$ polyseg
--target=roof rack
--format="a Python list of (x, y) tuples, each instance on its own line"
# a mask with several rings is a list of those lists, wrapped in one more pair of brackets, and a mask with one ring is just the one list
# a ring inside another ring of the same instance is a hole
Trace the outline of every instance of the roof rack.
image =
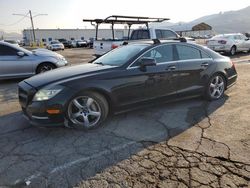
[(160, 44), (162, 42), (158, 39), (152, 39), (154, 44)]
[(129, 16), (113, 15), (103, 19), (83, 19), (83, 22), (91, 22), (92, 25), (93, 23), (100, 24), (126, 24), (130, 25), (137, 24), (148, 24), (150, 22), (161, 22), (166, 21), (171, 19), (167, 18), (161, 18), (147, 17)]
[(173, 40), (179, 40), (181, 42), (187, 42), (187, 39), (184, 37), (180, 37)]
[(100, 24), (111, 24), (112, 33), (113, 39), (114, 37), (114, 24), (127, 24), (129, 28), (128, 35), (129, 37), (130, 33), (130, 29), (132, 25), (137, 24), (144, 24), (148, 27), (146, 28), (150, 27), (147, 25), (151, 22), (161, 22), (166, 21), (171, 19), (167, 18), (163, 18), (147, 17), (129, 16), (116, 15), (112, 15), (104, 19), (83, 19), (83, 22), (90, 22), (91, 24), (92, 25), (96, 27), (96, 40), (97, 38), (98, 32), (98, 28)]

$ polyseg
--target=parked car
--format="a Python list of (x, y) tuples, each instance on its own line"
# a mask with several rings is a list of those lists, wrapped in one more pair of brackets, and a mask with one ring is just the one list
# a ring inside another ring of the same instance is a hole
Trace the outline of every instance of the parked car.
[(217, 35), (208, 40), (207, 41), (207, 46), (211, 49), (218, 52), (225, 52), (230, 54), (231, 55), (235, 55), (235, 53), (239, 52), (246, 51), (250, 52), (250, 40), (245, 35), (238, 33), (234, 34), (227, 34)]
[(87, 41), (83, 40), (76, 40), (72, 41), (72, 47), (87, 47)]
[(87, 40), (87, 45), (89, 48), (93, 48), (94, 38), (90, 37), (92, 38), (89, 38), (88, 42)]
[(4, 42), (0, 42), (0, 80), (3, 79), (16, 78), (25, 77), (29, 77), (33, 75), (60, 67), (67, 65), (67, 62), (65, 58), (61, 55), (51, 51), (44, 49), (39, 49), (31, 51), (25, 49), (21, 47)]
[(25, 80), (19, 83), (19, 100), (25, 115), (33, 125), (46, 126), (52, 126), (63, 125), (86, 129), (90, 129), (98, 126), (102, 124), (110, 113), (115, 113), (124, 111), (135, 108), (139, 106), (158, 102), (169, 101), (194, 96), (204, 95), (208, 100), (215, 100), (222, 97), (225, 90), (234, 84), (237, 78), (237, 74), (234, 65), (228, 57), (225, 57), (205, 47), (191, 43), (172, 41), (165, 42), (153, 41), (133, 43), (114, 49), (91, 63), (50, 71)]
[(65, 48), (71, 48), (72, 47), (70, 42), (67, 40), (63, 38), (61, 39), (59, 39), (57, 40), (63, 44)]
[(57, 40), (56, 40), (49, 42), (49, 44), (47, 45), (47, 49), (54, 51), (59, 50), (64, 50), (64, 45), (60, 42)]

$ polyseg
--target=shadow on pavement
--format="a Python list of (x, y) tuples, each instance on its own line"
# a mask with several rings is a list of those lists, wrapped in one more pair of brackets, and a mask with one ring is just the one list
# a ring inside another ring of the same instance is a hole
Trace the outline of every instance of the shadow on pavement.
[[(183, 132), (202, 120), (222, 106), (228, 98), (227, 97), (211, 103), (200, 99), (195, 99), (172, 103), (164, 104), (122, 114), (116, 116), (110, 117), (103, 127), (86, 132), (73, 129), (59, 128), (39, 128), (29, 126), (28, 122), (22, 118), (22, 113), (20, 112), (3, 116), (0, 117), (0, 123), (1, 127), (0, 136), (0, 186), (23, 187), (27, 184), (31, 187), (61, 187), (70, 187), (82, 180), (92, 176), (108, 167), (128, 158), (132, 155), (153, 144), (167, 140), (174, 136)], [(3, 130), (11, 124), (17, 127), (16, 129)]]

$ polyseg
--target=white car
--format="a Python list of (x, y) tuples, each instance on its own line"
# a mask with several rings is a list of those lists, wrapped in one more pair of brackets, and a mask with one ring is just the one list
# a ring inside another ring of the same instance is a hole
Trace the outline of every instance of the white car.
[(235, 55), (236, 52), (241, 52), (246, 51), (250, 52), (250, 40), (244, 35), (240, 33), (236, 33), (234, 34), (227, 34), (217, 35), (208, 40), (207, 41), (207, 47), (215, 51), (219, 52), (223, 52), (228, 53), (231, 55)]
[(73, 48), (74, 46), (75, 48), (78, 47), (87, 47), (87, 41), (83, 40), (73, 40), (71, 43)]
[(64, 45), (60, 42), (56, 40), (49, 42), (48, 46), (47, 44), (47, 49), (54, 51), (59, 50), (64, 50)]

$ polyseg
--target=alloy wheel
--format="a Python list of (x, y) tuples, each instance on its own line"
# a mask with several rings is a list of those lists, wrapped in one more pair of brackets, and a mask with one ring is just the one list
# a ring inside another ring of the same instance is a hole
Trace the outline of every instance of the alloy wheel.
[(209, 87), (209, 91), (211, 98), (216, 99), (220, 98), (223, 94), (225, 89), (225, 85), (224, 80), (221, 76), (217, 75), (219, 76), (215, 76), (212, 80)]
[(43, 65), (40, 70), (40, 73), (42, 73), (53, 69), (54, 67), (50, 65)]
[(90, 97), (86, 96), (78, 96), (71, 101), (68, 108), (68, 114), (69, 118), (73, 123), (83, 127), (93, 127), (97, 124), (101, 117), (101, 108), (97, 101)]

